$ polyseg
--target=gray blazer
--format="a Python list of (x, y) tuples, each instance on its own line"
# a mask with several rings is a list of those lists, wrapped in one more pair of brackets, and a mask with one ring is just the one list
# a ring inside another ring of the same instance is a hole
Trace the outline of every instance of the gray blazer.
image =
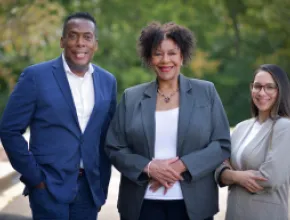
[[(204, 81), (186, 78), (185, 76), (179, 75), (180, 99), (178, 128), (178, 133), (177, 154), (185, 164), (188, 169), (183, 175), (185, 180), (181, 182), (181, 187), (188, 214), (191, 220), (197, 220), (212, 216), (218, 212), (218, 191), (216, 183), (214, 179), (214, 172), (220, 163), (230, 156), (230, 139), (229, 124), (219, 97), (212, 83)], [(140, 214), (142, 203), (149, 180), (146, 174), (142, 172), (144, 168), (154, 156), (155, 128), (155, 119), (157, 88), (157, 84), (155, 81), (126, 89), (109, 128), (107, 136), (107, 143), (105, 149), (112, 163), (122, 174), (121, 178), (118, 202), (118, 209), (122, 216), (129, 220), (137, 220)]]
[[(246, 189), (238, 185), (231, 185), (229, 190), (227, 211), (226, 216), (227, 220), (288, 220), (288, 194), (290, 171), (290, 161), (289, 157), (290, 153), (290, 149), (289, 145), (290, 141), (290, 120), (285, 118), (278, 119), (273, 128), (273, 133), (271, 145), (272, 147), (270, 150), (270, 134), (273, 121), (270, 119), (265, 122), (262, 128), (253, 140), (249, 142), (242, 154), (241, 158), (242, 170), (256, 170), (256, 175), (263, 176), (269, 180), (265, 182), (260, 182), (260, 185), (265, 186), (264, 191), (254, 194), (249, 193)], [(254, 123), (256, 119), (250, 119), (238, 124), (232, 134), (232, 144), (231, 163), (234, 169), (238, 170), (237, 161), (237, 154), (238, 150)], [(218, 168), (216, 177), (218, 175)]]

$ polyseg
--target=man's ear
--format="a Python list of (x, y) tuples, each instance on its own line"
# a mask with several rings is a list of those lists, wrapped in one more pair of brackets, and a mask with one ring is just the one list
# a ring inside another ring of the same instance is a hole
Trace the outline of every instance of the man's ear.
[(64, 42), (62, 41), (64, 41), (63, 37), (61, 37), (60, 42), (60, 48), (64, 48)]
[(181, 62), (181, 66), (183, 66), (183, 55), (181, 55), (181, 60), (182, 58)]
[(95, 41), (95, 46), (94, 51), (96, 52), (98, 49), (98, 40)]

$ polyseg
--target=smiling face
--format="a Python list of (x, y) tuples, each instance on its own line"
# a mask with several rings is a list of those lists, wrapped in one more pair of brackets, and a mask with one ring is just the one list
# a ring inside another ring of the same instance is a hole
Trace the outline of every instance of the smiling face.
[(180, 49), (176, 43), (171, 39), (169, 39), (165, 38), (156, 49), (152, 51), (151, 62), (151, 66), (155, 72), (159, 80), (163, 81), (167, 81), (177, 79), (178, 76), (180, 72), (180, 70), (182, 63), (182, 55)]
[(259, 115), (263, 114), (269, 116), (272, 109), (277, 99), (278, 95), (278, 91), (277, 86), (273, 78), (270, 73), (263, 71), (259, 71), (255, 76), (254, 81), (252, 85), (251, 93), (252, 99), (259, 112)]
[(88, 20), (84, 19), (72, 19), (66, 24), (64, 36), (61, 38), (60, 45), (64, 50), (64, 55), (67, 63), (73, 73), (78, 74), (84, 74), (88, 70), (88, 66), (93, 57), (94, 53), (97, 49), (98, 44), (95, 35), (95, 27), (94, 23)]

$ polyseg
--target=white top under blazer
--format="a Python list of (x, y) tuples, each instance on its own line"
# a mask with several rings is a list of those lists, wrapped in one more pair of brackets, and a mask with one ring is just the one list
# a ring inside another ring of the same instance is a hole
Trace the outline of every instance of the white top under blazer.
[[(156, 125), (155, 132), (155, 142), (154, 155), (154, 159), (168, 159), (173, 158), (177, 156), (177, 140), (178, 122), (179, 108), (174, 108), (176, 109), (172, 109), (164, 111), (155, 111), (155, 121)], [(181, 192), (180, 182), (176, 182), (167, 192), (164, 196), (164, 187), (159, 188), (156, 192), (149, 191), (150, 183), (148, 186), (145, 195), (145, 199), (158, 200), (183, 200), (182, 190)]]

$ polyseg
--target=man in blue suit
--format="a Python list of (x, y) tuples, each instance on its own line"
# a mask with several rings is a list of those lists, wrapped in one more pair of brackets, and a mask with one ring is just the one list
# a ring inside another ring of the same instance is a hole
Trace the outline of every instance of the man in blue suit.
[[(61, 56), (53, 60), (28, 67), (22, 73), (5, 109), (0, 125), (0, 138), (12, 165), (21, 175), (21, 180), (26, 186), (24, 192), (29, 195), (30, 205), (34, 219), (96, 220), (98, 212), (106, 199), (111, 171), (111, 165), (104, 151), (104, 141), (109, 123), (114, 113), (116, 105), (116, 81), (113, 75), (101, 68), (90, 63), (98, 46), (96, 21), (89, 13), (78, 12), (67, 17), (64, 23), (62, 37), (60, 42), (63, 52)], [(28, 126), (30, 130), (30, 138), (29, 145), (22, 136)]]

